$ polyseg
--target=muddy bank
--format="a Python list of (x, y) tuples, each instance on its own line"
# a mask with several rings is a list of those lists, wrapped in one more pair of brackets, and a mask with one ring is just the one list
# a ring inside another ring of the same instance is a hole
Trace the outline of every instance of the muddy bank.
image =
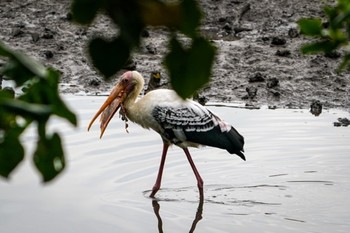
[[(206, 0), (200, 2), (205, 12), (202, 29), (205, 35), (211, 38), (213, 42), (219, 49), (213, 72), (211, 83), (202, 90), (201, 95), (205, 96), (209, 101), (230, 102), (238, 102), (253, 106), (269, 105), (272, 109), (276, 107), (289, 108), (309, 108), (312, 102), (317, 100), (326, 108), (332, 107), (349, 109), (350, 100), (349, 93), (350, 76), (348, 72), (337, 74), (335, 70), (340, 61), (339, 56), (327, 57), (320, 55), (305, 56), (300, 53), (300, 46), (309, 40), (300, 35), (295, 22), (302, 17), (323, 17), (322, 6), (328, 2), (315, 0), (310, 1), (256, 0), (247, 1), (239, 0), (235, 1), (225, 0)], [(87, 94), (98, 94), (110, 91), (115, 79), (106, 84), (90, 64), (85, 54), (85, 48), (89, 38), (101, 34), (112, 36), (116, 30), (107, 18), (99, 17), (91, 28), (86, 28), (72, 24), (69, 12), (69, 1), (65, 0), (54, 2), (46, 0), (0, 1), (0, 40), (13, 48), (18, 49), (32, 56), (46, 64), (56, 68), (62, 72), (60, 88), (62, 93)], [(162, 58), (166, 52), (167, 32), (161, 29), (149, 28), (139, 51), (135, 51), (134, 58), (134, 67), (148, 79), (152, 71), (156, 70), (160, 71), (163, 77), (163, 83), (167, 83), (167, 75), (161, 63)]]

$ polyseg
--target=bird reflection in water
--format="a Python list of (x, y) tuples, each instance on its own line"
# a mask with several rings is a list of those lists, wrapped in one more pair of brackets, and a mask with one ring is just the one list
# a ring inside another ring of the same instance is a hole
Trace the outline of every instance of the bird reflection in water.
[[(200, 197), (196, 213), (190, 229), (189, 232), (191, 233), (195, 231), (197, 224), (202, 218), (203, 208), (204, 201), (202, 196), (200, 196)], [(163, 222), (160, 213), (160, 205), (158, 201), (156, 200), (152, 200), (152, 204), (154, 212), (158, 221), (158, 229), (159, 233), (163, 233)]]

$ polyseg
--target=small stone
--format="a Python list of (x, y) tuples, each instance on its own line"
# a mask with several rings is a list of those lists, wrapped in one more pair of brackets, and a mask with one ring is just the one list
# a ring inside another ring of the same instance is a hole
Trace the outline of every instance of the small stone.
[(55, 32), (54, 34), (54, 32), (47, 28), (44, 29), (44, 35), (43, 33), (42, 38), (47, 39), (53, 39), (54, 37)]
[(260, 39), (264, 42), (267, 42), (271, 39), (269, 37), (265, 36)]
[(310, 107), (310, 111), (313, 115), (318, 116), (321, 114), (322, 110), (322, 105), (320, 101), (316, 100), (315, 100), (311, 103)]
[(240, 98), (243, 100), (248, 100), (249, 98), (248, 94), (243, 96)]
[(270, 91), (270, 92), (274, 97), (279, 98), (281, 96), (280, 92), (273, 90)]
[(198, 94), (195, 94), (193, 97), (194, 101), (195, 100), (200, 104), (204, 106), (209, 100), (206, 96)]
[(272, 88), (277, 86), (279, 84), (279, 80), (276, 78), (271, 78), (269, 79), (268, 79), (266, 84), (268, 88)]
[(339, 123), (341, 123), (341, 125), (346, 127), (350, 125), (350, 120), (346, 118), (338, 118)]
[(257, 88), (255, 87), (247, 87), (246, 90), (248, 94), (248, 96), (250, 99), (254, 99), (252, 98), (256, 97), (257, 93)]
[(53, 39), (54, 38), (53, 34), (46, 33), (44, 34), (43, 34), (42, 38), (45, 39)]
[(148, 53), (155, 55), (157, 52), (157, 50), (153, 45), (149, 44), (145, 46), (146, 49)]
[(87, 29), (85, 28), (79, 28), (76, 32), (75, 30), (75, 34), (79, 36), (86, 36), (87, 34)]
[(32, 41), (35, 42), (39, 41), (40, 37), (38, 33), (31, 33)]
[(284, 45), (286, 44), (286, 40), (284, 38), (274, 37), (273, 36), (271, 43), (272, 45), (276, 45), (281, 46), (279, 45)]
[(290, 50), (277, 50), (276, 54), (277, 56), (286, 57), (290, 56), (291, 54)]
[(288, 36), (291, 38), (295, 38), (299, 36), (299, 31), (295, 28), (290, 28), (288, 32)]
[(100, 85), (101, 84), (101, 80), (99, 78), (95, 77), (91, 78), (88, 82), (88, 84), (91, 86), (95, 86), (96, 87)]
[(15, 28), (12, 33), (13, 38), (14, 37), (18, 37), (24, 34), (24, 31), (20, 28)]
[(57, 49), (58, 51), (62, 51), (66, 49), (65, 48), (63, 45), (57, 45)]
[(228, 32), (231, 32), (233, 30), (232, 26), (228, 23), (226, 23), (223, 27), (224, 30)]
[(16, 25), (16, 26), (21, 29), (24, 29), (25, 28), (25, 24), (22, 22), (21, 22)]
[(227, 22), (227, 18), (225, 17), (220, 17), (218, 20), (219, 23), (222, 23)]
[(249, 77), (248, 83), (249, 82), (251, 83), (256, 82), (264, 82), (265, 80), (265, 75), (264, 75), (259, 72), (255, 73), (253, 76)]
[(209, 100), (206, 96), (199, 96), (198, 101), (200, 104), (204, 106)]
[(46, 50), (45, 52), (44, 50), (44, 55), (46, 59), (50, 59), (53, 58), (54, 55), (52, 51), (48, 50)]
[(332, 124), (336, 127), (340, 127), (342, 124), (339, 122), (335, 122)]

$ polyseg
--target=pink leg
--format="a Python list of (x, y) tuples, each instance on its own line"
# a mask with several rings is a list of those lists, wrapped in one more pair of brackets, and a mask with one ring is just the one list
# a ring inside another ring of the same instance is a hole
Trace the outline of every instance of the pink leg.
[(192, 169), (196, 177), (197, 181), (198, 189), (199, 187), (200, 198), (203, 199), (203, 181), (193, 161), (190, 154), (188, 149), (186, 148), (183, 149), (191, 166)]
[(157, 177), (156, 181), (153, 187), (152, 192), (150, 196), (151, 197), (153, 198), (158, 190), (160, 189), (162, 176), (165, 162), (167, 152), (169, 145), (165, 143), (163, 143), (163, 149), (161, 161)]

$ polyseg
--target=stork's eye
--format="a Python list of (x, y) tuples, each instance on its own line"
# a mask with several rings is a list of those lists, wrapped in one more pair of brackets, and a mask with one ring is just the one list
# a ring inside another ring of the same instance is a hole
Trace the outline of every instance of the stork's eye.
[(128, 83), (128, 79), (127, 78), (123, 78), (121, 81), (123, 82), (121, 83), (127, 84)]

